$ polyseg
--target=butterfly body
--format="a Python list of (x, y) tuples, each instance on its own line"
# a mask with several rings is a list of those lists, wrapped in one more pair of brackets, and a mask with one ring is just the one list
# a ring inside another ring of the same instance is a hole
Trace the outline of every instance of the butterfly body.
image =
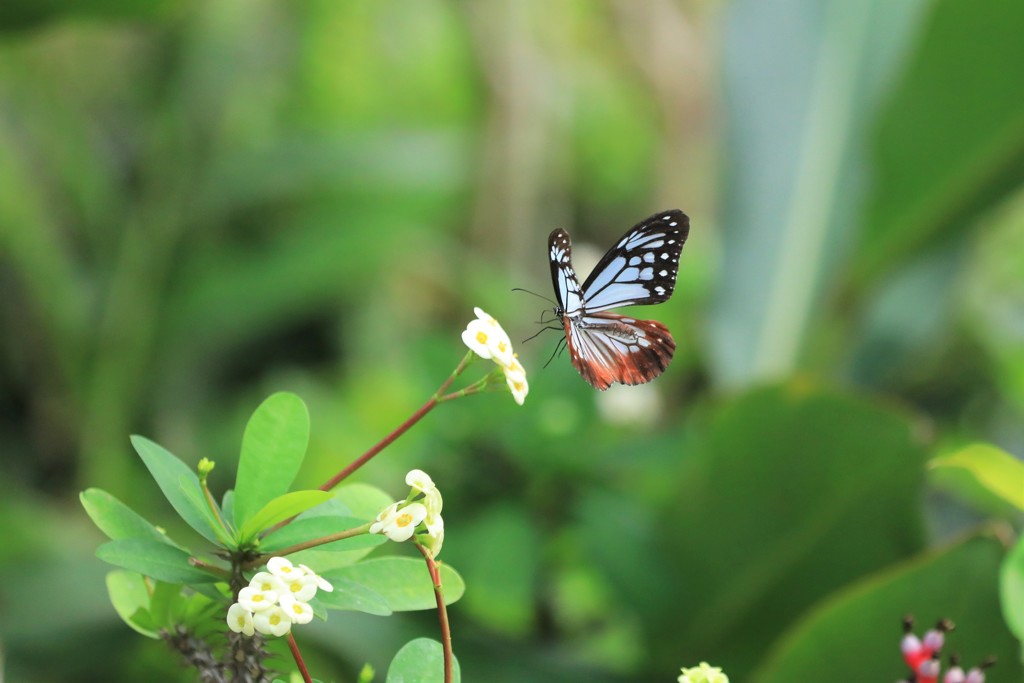
[(582, 377), (595, 388), (605, 390), (614, 382), (632, 385), (645, 383), (660, 375), (668, 366), (674, 353), (675, 343), (668, 329), (660, 322), (640, 319), (609, 312), (613, 308), (630, 305), (656, 304), (667, 300), (674, 290), (679, 256), (688, 234), (689, 220), (681, 211), (671, 210), (653, 215), (632, 228), (604, 256), (581, 286), (571, 265), (571, 242), (567, 232), (560, 229), (553, 231), (549, 238), (549, 259), (557, 303), (554, 312), (562, 323), (572, 362)]

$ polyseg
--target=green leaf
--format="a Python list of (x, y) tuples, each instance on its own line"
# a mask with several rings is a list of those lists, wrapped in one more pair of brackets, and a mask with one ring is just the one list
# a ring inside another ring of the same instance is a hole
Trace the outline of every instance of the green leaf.
[[(301, 542), (324, 537), (349, 529), (355, 528), (366, 524), (365, 520), (344, 516), (318, 516), (298, 519), (267, 536), (260, 544), (260, 551), (269, 552), (294, 545)], [(377, 547), (388, 540), (383, 535), (367, 533), (336, 541), (315, 548), (319, 551), (337, 552)]]
[[(148, 612), (149, 602), (149, 596), (143, 575), (133, 572), (119, 570), (110, 572), (106, 576), (106, 585), (111, 602), (116, 612), (130, 628), (147, 637), (155, 639), (160, 637), (157, 629), (151, 625)], [(146, 615), (140, 619), (141, 614)]]
[[(348, 580), (368, 588), (383, 597), (392, 611), (411, 611), (437, 608), (432, 583), (424, 560), (400, 557), (384, 557), (369, 560), (325, 573), (325, 578), (331, 582)], [(446, 564), (439, 566), (446, 604), (452, 604), (463, 596), (465, 585), (460, 575)]]
[(865, 226), (855, 262), (857, 280), (867, 282), (908, 255), (942, 238), (960, 236), (975, 223), (974, 219), (1024, 182), (1024, 89), (1020, 88), (1017, 71), (1007, 66), (1024, 63), (1024, 42), (1020, 38), (1020, 28), (1024, 23), (1024, 4), (1016, 0), (991, 0), (982, 6), (960, 0), (943, 0), (934, 3), (912, 59), (880, 116), (874, 148), (875, 176)]
[(1024, 535), (1017, 539), (1014, 547), (1004, 560), (1000, 570), (999, 581), (1000, 601), (1004, 618), (1011, 631), (1020, 641), (1024, 642)]
[(381, 616), (391, 615), (392, 611), (386, 599), (371, 588), (347, 579), (339, 578), (330, 579), (334, 589), (332, 592), (318, 591), (317, 599), (325, 608), (354, 611)]
[(100, 530), (112, 540), (120, 540), (130, 538), (148, 538), (176, 546), (174, 542), (148, 521), (122, 502), (107, 492), (96, 488), (90, 488), (80, 493), (80, 500), (88, 515)]
[(777, 636), (814, 603), (861, 576), (920, 552), (926, 544), (921, 516), (925, 453), (913, 421), (881, 402), (821, 389), (803, 380), (776, 387), (758, 389), (719, 405), (709, 427), (687, 439), (673, 470), (657, 472), (658, 481), (668, 481), (662, 504), (652, 509), (636, 499), (628, 480), (612, 491), (581, 495), (574, 534), (584, 543), (588, 560), (614, 587), (619, 598), (646, 616), (645, 629), (676, 632), (674, 639), (651, 642), (650, 657), (664, 668), (672, 662), (729, 662), (729, 677), (745, 681), (758, 656)]
[[(391, 663), (387, 674), (386, 683), (444, 683), (444, 670), (443, 647), (441, 643), (427, 638), (418, 638), (407, 643), (395, 656)], [(453, 658), (453, 681), (461, 681), (461, 674), (457, 659)]]
[(533, 625), (534, 611), (532, 605), (538, 568), (539, 556), (528, 549), (540, 547), (541, 540), (530, 521), (528, 513), (521, 507), (500, 504), (483, 511), (466, 523), (456, 547), (460, 550), (449, 558), (458, 567), (471, 589), (459, 607), (489, 628), (524, 637)]
[(270, 501), (257, 513), (250, 518), (238, 533), (238, 539), (240, 543), (249, 541), (262, 531), (277, 523), (295, 516), (332, 498), (333, 494), (327, 491), (313, 490), (290, 492)]
[[(965, 662), (978, 661), (992, 654), (999, 656), (999, 680), (1012, 681), (1022, 680), (1018, 646), (999, 618), (996, 579), (1004, 549), (998, 539), (992, 535), (975, 537), (874, 574), (839, 591), (821, 603), (779, 640), (771, 655), (751, 679), (761, 683), (786, 683), (820, 679), (822, 671), (839, 672), (837, 680), (860, 681), (894, 680), (906, 672), (899, 653), (899, 622), (906, 613), (917, 616), (923, 630), (940, 617), (951, 618), (957, 629), (946, 637), (946, 647), (963, 655)], [(871, 642), (871, 647), (855, 646)]]
[(270, 501), (286, 493), (298, 472), (305, 454), (309, 437), (309, 417), (307, 408), (298, 396), (284, 391), (269, 396), (255, 411), (249, 421), (244, 432), (233, 500), (235, 525), (241, 527)]
[(341, 486), (335, 490), (336, 499), (347, 507), (351, 516), (369, 521), (374, 520), (379, 513), (394, 502), (388, 494), (375, 486), (361, 483), (356, 483)]
[(132, 435), (131, 442), (165, 496), (175, 510), (187, 524), (211, 542), (221, 544), (223, 543), (204, 497), (198, 477), (193, 471), (180, 460), (161, 446), (141, 436)]
[(989, 510), (1012, 506), (1018, 511), (1024, 511), (1024, 464), (1011, 455), (992, 445), (979, 443), (968, 446), (948, 455), (935, 458), (930, 462), (930, 470), (935, 481), (945, 488), (949, 489)]
[(217, 578), (190, 565), (188, 553), (159, 541), (147, 539), (127, 539), (107, 542), (99, 547), (96, 552), (97, 557), (111, 564), (140, 573), (158, 580), (179, 584), (216, 582)]
[(828, 291), (844, 255), (863, 199), (864, 141), (890, 71), (910, 38), (921, 3), (884, 0), (792, 0), (786, 1), (747, 0), (730, 3), (723, 56), (727, 174), (724, 201), (722, 259), (718, 300), (712, 315), (712, 367), (721, 382), (736, 386), (755, 378), (784, 375), (799, 365), (809, 327), (822, 308), (822, 293)]
[[(328, 517), (336, 519), (340, 516), (358, 520), (360, 524), (375, 519), (378, 513), (393, 502), (389, 496), (378, 488), (365, 484), (356, 483), (339, 487), (335, 492), (335, 498), (302, 514), (296, 522), (306, 524), (305, 520)], [(306, 564), (321, 572), (351, 565), (366, 556), (377, 546), (387, 541), (384, 537), (377, 535), (363, 535), (320, 548), (314, 548), (290, 555), (292, 562)], [(284, 547), (276, 534), (271, 537), (274, 547)], [(289, 534), (290, 524), (278, 533)], [(310, 529), (323, 528), (311, 523)], [(334, 531), (343, 528), (344, 521)]]
[(168, 627), (174, 624), (174, 616), (181, 607), (184, 601), (184, 597), (181, 592), (181, 585), (176, 583), (170, 583), (163, 581), (156, 581), (153, 590), (150, 601), (150, 610), (154, 623), (161, 627)]

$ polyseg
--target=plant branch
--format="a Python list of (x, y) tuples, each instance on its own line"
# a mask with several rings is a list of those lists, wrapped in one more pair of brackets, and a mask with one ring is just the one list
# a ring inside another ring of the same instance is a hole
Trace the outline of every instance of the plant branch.
[(367, 533), (372, 523), (368, 523), (326, 536), (299, 543), (268, 553), (260, 555), (242, 564), (242, 568), (246, 570), (251, 569), (264, 563), (272, 557), (288, 555), (303, 550)]
[(305, 683), (312, 683), (311, 677), (305, 664), (297, 645), (292, 632), (290, 630), (287, 637), (288, 644), (294, 658)]
[(453, 683), (453, 653), (450, 627), (443, 592), (443, 588), (440, 576), (439, 567), (427, 548), (421, 545), (417, 544), (418, 549), (424, 557), (433, 583), (441, 633), (444, 661), (444, 683)]
[(407, 431), (421, 419), (441, 401), (443, 393), (451, 384), (465, 369), (474, 356), (471, 350), (463, 358), (455, 369), (429, 400), (393, 431), (349, 465), (335, 475), (321, 486), (321, 490), (327, 491), (332, 489)]

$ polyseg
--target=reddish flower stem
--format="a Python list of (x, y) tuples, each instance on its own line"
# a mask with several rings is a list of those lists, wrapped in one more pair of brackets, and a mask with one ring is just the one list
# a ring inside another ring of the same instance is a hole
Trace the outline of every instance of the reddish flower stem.
[(320, 489), (326, 491), (331, 490), (412, 427), (440, 402), (449, 399), (449, 396), (443, 396), (443, 393), (464, 370), (472, 359), (473, 355), (470, 351), (462, 360), (457, 367), (429, 400), (393, 431), (382, 440), (322, 485)]
[(397, 428), (378, 443), (322, 485), (319, 489), (329, 491), (389, 445), (426, 415), (438, 402), (436, 397), (432, 397)]
[(289, 631), (287, 636), (288, 644), (294, 658), (305, 683), (312, 683), (312, 679), (305, 664), (292, 633)]
[(453, 654), (451, 634), (440, 575), (439, 568), (428, 550), (424, 546), (416, 544), (418, 549), (424, 557), (433, 583), (441, 633), (444, 663), (444, 683), (453, 683)]

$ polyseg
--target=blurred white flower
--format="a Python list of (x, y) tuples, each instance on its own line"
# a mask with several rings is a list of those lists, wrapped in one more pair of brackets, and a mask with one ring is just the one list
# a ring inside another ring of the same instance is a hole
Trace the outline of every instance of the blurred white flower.
[(698, 667), (688, 668), (682, 668), (682, 673), (678, 679), (678, 683), (729, 683), (728, 678), (719, 667), (711, 667), (705, 662), (701, 662)]
[(251, 586), (248, 586), (241, 589), (238, 595), (238, 603), (251, 612), (257, 612), (264, 611), (276, 605), (278, 598), (278, 594), (271, 590), (260, 590)]
[(281, 557), (272, 557), (267, 564), (267, 568), (269, 572), (283, 580), (288, 580), (297, 577), (305, 575), (305, 571), (300, 567), (295, 567), (287, 558)]
[(299, 567), (306, 571), (308, 575), (314, 577), (318, 589), (323, 590), (326, 592), (332, 592), (333, 588), (332, 584), (317, 574), (307, 566), (300, 563)]
[(419, 503), (411, 503), (398, 507), (405, 502), (394, 504), (382, 511), (369, 529), (370, 533), (384, 533), (391, 541), (402, 542), (408, 540), (412, 535), (418, 525), (425, 519), (427, 512), (426, 507)]
[(408, 472), (405, 479), (406, 484), (416, 491), (426, 494), (436, 490), (436, 485), (428, 474), (419, 469), (413, 469)]
[(228, 611), (227, 618), (228, 627), (234, 632), (241, 633), (247, 636), (252, 636), (254, 632), (253, 615), (251, 611), (238, 603), (233, 603)]
[(254, 575), (249, 584), (250, 587), (260, 591), (272, 591), (280, 595), (285, 591), (285, 584), (280, 578), (268, 572), (263, 571)]
[(312, 608), (307, 602), (298, 600), (290, 594), (285, 594), (281, 599), (280, 606), (293, 623), (301, 624), (305, 624), (310, 622), (314, 616)]
[(290, 597), (301, 602), (307, 602), (315, 596), (318, 588), (317, 582), (315, 576), (304, 575), (290, 580), (285, 583), (286, 590), (279, 598), (283, 603), (284, 597)]
[(288, 615), (280, 605), (275, 605), (270, 609), (255, 613), (253, 617), (253, 622), (255, 630), (262, 634), (281, 637), (290, 631), (293, 622)]
[(518, 405), (523, 405), (526, 396), (529, 390), (525, 370), (517, 358), (513, 357), (511, 363), (507, 366), (502, 366), (507, 384), (511, 392), (514, 399)]
[(485, 359), (491, 359), (500, 365), (508, 365), (514, 356), (510, 339), (496, 319), (477, 307), (473, 309), (478, 318), (470, 322), (462, 335), (463, 342), (475, 353)]

